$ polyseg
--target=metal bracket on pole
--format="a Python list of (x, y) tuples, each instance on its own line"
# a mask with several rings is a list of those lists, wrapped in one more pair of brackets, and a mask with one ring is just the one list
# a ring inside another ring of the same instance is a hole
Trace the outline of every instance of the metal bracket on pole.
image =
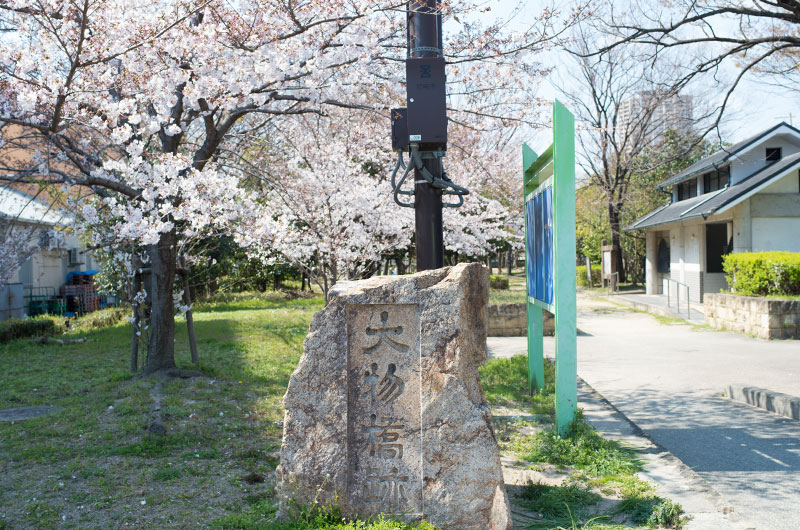
[[(439, 160), (445, 156), (445, 152), (419, 152), (416, 144), (411, 144), (411, 162), (408, 166), (403, 162), (402, 150), (398, 155), (398, 159), (390, 179), (394, 194), (394, 200), (399, 206), (413, 208), (416, 204), (400, 200), (399, 195), (413, 196), (415, 191), (402, 190), (401, 187), (412, 170), (418, 171), (422, 179), (414, 183), (421, 183), (426, 182), (436, 189), (442, 190), (442, 195), (452, 195), (458, 197), (458, 203), (442, 203), (443, 207), (457, 208), (464, 204), (464, 196), (469, 195), (469, 190), (454, 183), (447, 175), (443, 168), (441, 177), (434, 176), (423, 164), (424, 159)], [(397, 175), (401, 167), (404, 171), (400, 179), (396, 180)]]
[(437, 47), (423, 46), (418, 46), (409, 50), (409, 56), (416, 56), (424, 52), (432, 52), (437, 54), (437, 56), (441, 56), (443, 54), (443, 50)]

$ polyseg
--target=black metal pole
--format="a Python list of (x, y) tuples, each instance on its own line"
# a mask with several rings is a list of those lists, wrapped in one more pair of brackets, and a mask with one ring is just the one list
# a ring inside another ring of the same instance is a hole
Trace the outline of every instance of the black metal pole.
[[(420, 170), (415, 169), (415, 233), (417, 270), (422, 271), (444, 267), (443, 225), (442, 220), (442, 190), (434, 187), (425, 180)], [(436, 0), (410, 0), (408, 12), (408, 55), (412, 58), (442, 57), (441, 15), (436, 10)], [(441, 158), (423, 158), (423, 164), (435, 178), (442, 178), (442, 167)]]

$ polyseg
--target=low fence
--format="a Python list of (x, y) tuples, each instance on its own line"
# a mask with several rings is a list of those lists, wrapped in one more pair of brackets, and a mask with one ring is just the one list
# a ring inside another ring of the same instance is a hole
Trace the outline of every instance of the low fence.
[[(488, 335), (494, 337), (517, 336), (527, 336), (527, 323), (526, 304), (522, 303), (520, 304), (501, 304), (489, 305), (488, 311), (489, 315)], [(553, 314), (547, 311), (543, 311), (543, 334), (549, 336), (554, 335), (554, 323)]]
[(713, 327), (737, 332), (750, 334), (762, 339), (800, 339), (800, 300), (775, 299), (756, 297), (750, 297), (727, 294), (705, 294), (704, 302), (706, 322)]

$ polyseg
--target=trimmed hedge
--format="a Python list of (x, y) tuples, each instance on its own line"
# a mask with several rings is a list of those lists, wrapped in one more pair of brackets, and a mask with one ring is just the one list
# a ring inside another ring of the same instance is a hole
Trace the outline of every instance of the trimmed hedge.
[(723, 267), (729, 287), (734, 294), (746, 296), (783, 296), (800, 295), (800, 253), (777, 251), (763, 252), (729, 254), (723, 257)]
[[(586, 265), (580, 265), (576, 267), (576, 277), (578, 286), (589, 287), (587, 279), (586, 269)], [(592, 280), (593, 286), (600, 286), (601, 282), (601, 266), (598, 264), (592, 264), (591, 267)]]
[(508, 278), (503, 278), (505, 277), (494, 275), (490, 275), (490, 288), (500, 290), (507, 290), (509, 287), (509, 282)]
[(4, 343), (16, 339), (55, 334), (56, 328), (55, 323), (51, 318), (43, 317), (33, 317), (35, 318), (13, 319), (9, 319), (4, 321), (0, 321), (0, 343)]

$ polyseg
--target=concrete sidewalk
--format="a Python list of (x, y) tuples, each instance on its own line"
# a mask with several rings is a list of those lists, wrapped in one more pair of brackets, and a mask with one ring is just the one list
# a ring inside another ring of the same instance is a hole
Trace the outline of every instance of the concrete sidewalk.
[[(753, 527), (769, 530), (800, 529), (800, 433), (800, 422), (734, 402), (721, 396), (728, 385), (737, 383), (764, 388), (800, 397), (800, 341), (762, 341), (738, 334), (701, 329), (683, 324), (663, 325), (650, 315), (628, 311), (616, 305), (580, 294), (578, 302), (578, 327), (583, 333), (578, 336), (578, 374), (657, 445), (666, 449), (705, 480), (711, 491), (721, 499), (717, 506), (728, 506), (744, 521), (750, 521)], [(525, 354), (526, 341), (522, 338), (490, 338), (489, 345), (492, 354)], [(553, 339), (545, 336), (545, 355), (553, 356)]]
[[(656, 445), (629, 420), (583, 380), (578, 380), (578, 401), (586, 419), (604, 438), (618, 441), (639, 451), (645, 468), (639, 475), (641, 479), (649, 481), (655, 486), (657, 495), (680, 504), (691, 518), (685, 530), (710, 530), (731, 529), (744, 530), (755, 528), (751, 523), (742, 519), (722, 497), (710, 487), (705, 480), (665, 449)], [(490, 337), (488, 341), (489, 357), (509, 357), (520, 354), (526, 348), (525, 337)]]

